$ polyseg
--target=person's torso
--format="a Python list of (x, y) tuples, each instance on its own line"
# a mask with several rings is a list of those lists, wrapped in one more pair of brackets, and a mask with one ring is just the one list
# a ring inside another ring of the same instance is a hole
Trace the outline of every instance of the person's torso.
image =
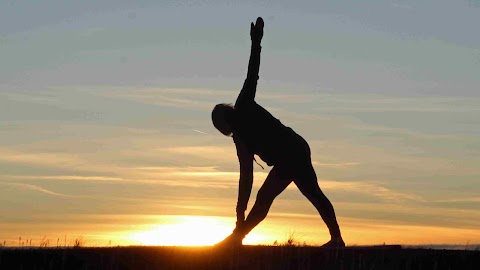
[(239, 136), (246, 145), (248, 149), (258, 156), (270, 166), (274, 165), (277, 161), (283, 158), (294, 150), (298, 148), (299, 144), (299, 140), (304, 140), (290, 128), (282, 124), (279, 120), (274, 117), (266, 110), (255, 102), (249, 104), (236, 109), (234, 132), (235, 136)]

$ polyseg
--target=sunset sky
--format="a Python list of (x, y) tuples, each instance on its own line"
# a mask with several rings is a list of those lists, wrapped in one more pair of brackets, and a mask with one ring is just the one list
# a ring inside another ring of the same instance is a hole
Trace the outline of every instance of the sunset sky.
[[(67, 244), (82, 236), (87, 245), (190, 245), (215, 243), (230, 233), (234, 227), (238, 180), (238, 164), (233, 140), (218, 133), (211, 123), (210, 112), (215, 104), (235, 101), (245, 77), (250, 49), (249, 24), (259, 16), (264, 17), (265, 25), (257, 102), (309, 141), (320, 187), (333, 203), (346, 244), (480, 244), (480, 0), (278, 1), (164, 1), (144, 0), (60, 1), (6, 0), (0, 2), (0, 244), (15, 245), (30, 238), (34, 246), (48, 238), (51, 246)], [(265, 221), (243, 241), (247, 244), (282, 242), (292, 233), (299, 242), (319, 245), (329, 239), (327, 228), (314, 208), (292, 184), (275, 201)], [(271, 168), (258, 159), (265, 169), (255, 164), (254, 188), (249, 204), (251, 208), (257, 191)]]

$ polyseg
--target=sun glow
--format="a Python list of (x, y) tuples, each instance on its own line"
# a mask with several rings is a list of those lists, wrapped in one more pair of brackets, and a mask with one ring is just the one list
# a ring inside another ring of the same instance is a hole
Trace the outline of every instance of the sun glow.
[[(139, 232), (132, 233), (129, 238), (136, 244), (147, 245), (178, 246), (202, 246), (213, 245), (219, 242), (229, 235), (232, 231), (235, 223), (233, 219), (224, 217), (204, 216), (170, 216), (165, 224), (151, 226), (150, 228)], [(261, 242), (264, 236), (256, 234), (251, 234), (244, 240), (243, 244), (256, 243)]]
[[(185, 216), (175, 215), (173, 216), (163, 216), (167, 217), (163, 223), (159, 225), (153, 225), (144, 230), (132, 233), (128, 238), (133, 244), (148, 245), (175, 246), (206, 246), (213, 245), (219, 242), (229, 235), (234, 229), (235, 220), (232, 218), (213, 216)], [(243, 240), (243, 244), (258, 244), (264, 242), (269, 238), (261, 233), (252, 232)]]

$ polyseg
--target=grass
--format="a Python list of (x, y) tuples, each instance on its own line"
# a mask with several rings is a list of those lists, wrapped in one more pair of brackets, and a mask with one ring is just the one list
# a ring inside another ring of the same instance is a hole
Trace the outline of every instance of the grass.
[(280, 246), (245, 246), (235, 249), (222, 249), (211, 247), (110, 247), (94, 248), (90, 247), (50, 248), (0, 248), (0, 269), (73, 269), (103, 269), (107, 270), (142, 269), (352, 269), (393, 269), (480, 269), (480, 251), (452, 250), (440, 250), (413, 248), (404, 249), (399, 246), (353, 247), (342, 249), (327, 249), (318, 247), (278, 245)]
[[(0, 248), (33, 248), (37, 247), (42, 248), (46, 248), (55, 247), (59, 248), (61, 247), (65, 248), (70, 247), (77, 248), (86, 246), (86, 241), (82, 235), (77, 237), (72, 242), (70, 241), (67, 245), (67, 237), (66, 234), (62, 242), (60, 238), (57, 238), (55, 246), (51, 245), (50, 239), (44, 236), (39, 240), (35, 241), (32, 239), (25, 239), (21, 237), (18, 238), (18, 242), (5, 240), (2, 242), (0, 242)], [(110, 240), (108, 246), (111, 246), (111, 242)]]
[(287, 235), (285, 242), (281, 243), (277, 241), (271, 246), (245, 246), (234, 249), (221, 249), (213, 247), (149, 247), (141, 246), (119, 247), (111, 247), (111, 243), (106, 247), (86, 247), (86, 242), (81, 235), (67, 246), (66, 235), (62, 247), (59, 238), (56, 242), (56, 247), (49, 247), (50, 241), (44, 237), (38, 242), (36, 247), (32, 247), (32, 240), (19, 238), (17, 247), (5, 247), (5, 240), (0, 247), (0, 269), (42, 269), (46, 270), (63, 269), (81, 270), (92, 269), (118, 270), (133, 269), (268, 269), (346, 269), (355, 270), (366, 269), (370, 270), (381, 269), (403, 269), (407, 270), (416, 269), (480, 269), (480, 251), (477, 246), (473, 250), (469, 244), (463, 249), (451, 250), (444, 250), (415, 246), (403, 248), (399, 245), (357, 246), (352, 246), (342, 249), (329, 249), (301, 244), (299, 236), (293, 231)]

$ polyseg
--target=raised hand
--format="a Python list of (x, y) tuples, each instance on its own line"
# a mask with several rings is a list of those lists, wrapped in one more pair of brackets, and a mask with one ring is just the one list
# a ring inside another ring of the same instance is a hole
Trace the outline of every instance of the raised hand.
[(261, 40), (263, 36), (263, 32), (264, 22), (262, 18), (260, 17), (258, 17), (255, 24), (252, 21), (251, 25), (250, 34), (252, 42), (252, 43), (256, 43), (260, 44)]

